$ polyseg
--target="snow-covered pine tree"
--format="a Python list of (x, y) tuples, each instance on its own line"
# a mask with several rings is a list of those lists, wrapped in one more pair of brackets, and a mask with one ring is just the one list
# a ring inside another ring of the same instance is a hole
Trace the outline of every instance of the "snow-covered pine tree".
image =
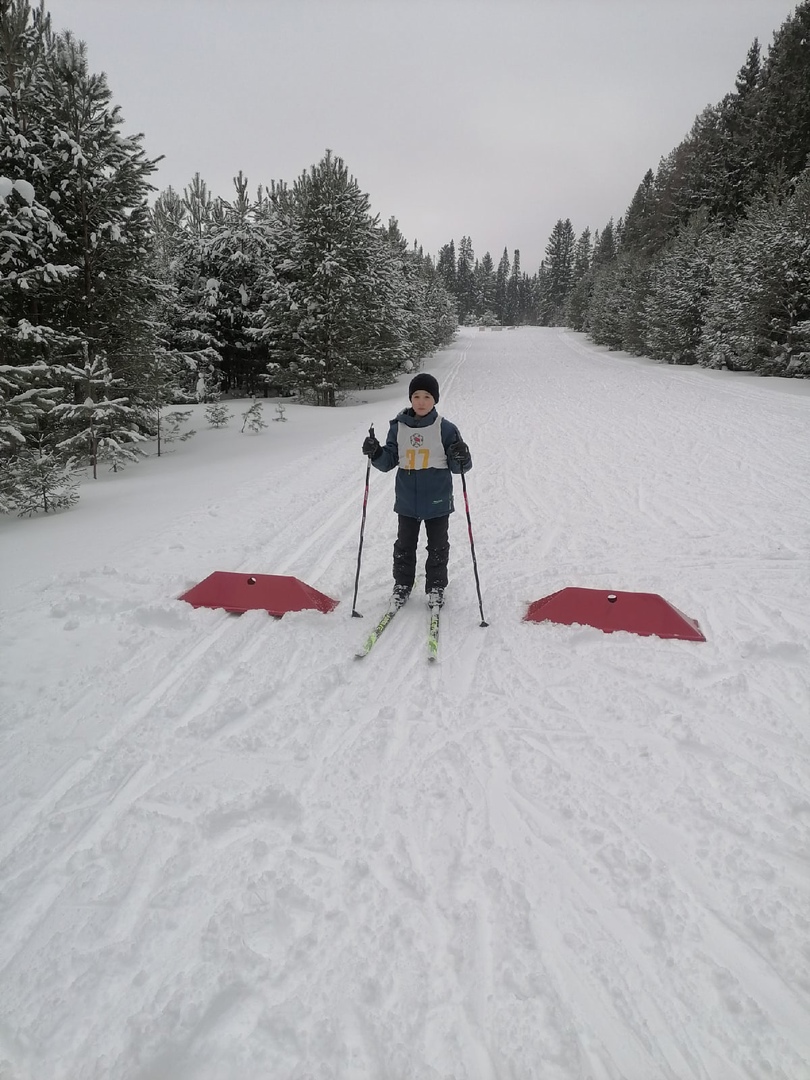
[(625, 253), (644, 254), (649, 253), (654, 231), (653, 227), (656, 205), (655, 175), (651, 169), (646, 173), (633, 198), (624, 216), (624, 226), (622, 236), (622, 249)]
[(183, 430), (183, 425), (189, 422), (191, 414), (191, 410), (175, 410), (160, 414), (158, 421), (158, 428), (156, 435), (158, 446), (158, 456), (162, 456), (163, 444), (169, 444), (173, 442), (184, 442), (196, 435), (196, 429)]
[(596, 271), (614, 262), (617, 254), (617, 230), (612, 217), (602, 230), (598, 232), (594, 239), (593, 261), (592, 265)]
[(53, 319), (50, 301), (66, 277), (78, 272), (78, 266), (61, 262), (57, 245), (64, 235), (53, 214), (54, 201), (48, 170), (52, 130), (42, 92), (47, 67), (50, 18), (42, 8), (32, 9), (27, 0), (2, 0), (0, 7), (0, 205), (0, 348), (4, 364), (50, 363), (55, 348), (67, 339)]
[(593, 284), (592, 269), (593, 245), (590, 228), (586, 228), (579, 237), (575, 246), (571, 288), (567, 297), (565, 309), (565, 324), (576, 331), (583, 332), (586, 328), (587, 311)]
[(87, 358), (83, 368), (69, 363), (64, 366), (65, 375), (73, 380), (79, 401), (62, 403), (54, 406), (52, 413), (62, 429), (68, 431), (59, 438), (56, 448), (63, 457), (69, 459), (78, 456), (92, 466), (95, 480), (99, 460), (112, 460), (115, 471), (126, 461), (136, 461), (143, 453), (138, 444), (147, 440), (140, 427), (140, 411), (125, 397), (111, 399), (106, 395), (123, 380), (114, 379), (104, 356), (98, 354), (91, 360)]
[(707, 301), (711, 289), (712, 267), (720, 239), (719, 231), (705, 213), (693, 216), (689, 223), (657, 257), (651, 274), (650, 289), (644, 308), (644, 352), (652, 358), (675, 364), (695, 364), (702, 335)]
[(511, 272), (507, 283), (506, 292), (505, 317), (505, 325), (514, 326), (520, 322), (521, 294), (521, 286), (522, 276), (520, 264), (520, 251), (515, 248)]
[(768, 178), (778, 169), (791, 179), (797, 179), (810, 161), (810, 25), (810, 0), (802, 0), (774, 34), (772, 44), (756, 75), (757, 92), (749, 111), (754, 110), (755, 119), (747, 149), (752, 150), (756, 172), (763, 178), (759, 186), (759, 192), (766, 193)]
[(258, 434), (262, 428), (268, 427), (263, 419), (261, 402), (254, 400), (248, 409), (242, 414), (243, 422), (241, 431), (245, 432), (246, 427), (250, 433)]
[(183, 198), (170, 186), (162, 191), (155, 201), (151, 211), (152, 239), (151, 258), (155, 271), (162, 283), (173, 280), (182, 257), (188, 230), (186, 226), (187, 207)]
[(68, 508), (78, 500), (78, 483), (63, 459), (51, 453), (41, 454), (27, 449), (16, 458), (11, 469), (10, 485), (12, 489), (11, 503), (16, 507), (19, 516), (30, 516), (41, 511), (46, 513)]
[(485, 325), (490, 325), (496, 321), (495, 308), (495, 268), (491, 254), (487, 251), (478, 265), (475, 282), (476, 310), (479, 321)]
[(0, 470), (0, 513), (6, 514), (12, 512), (17, 505), (17, 486), (16, 481), (12, 473), (11, 461), (4, 461), (3, 466)]
[(619, 258), (620, 270), (618, 281), (622, 316), (621, 327), (621, 348), (634, 355), (643, 355), (646, 351), (645, 336), (646, 332), (645, 309), (651, 286), (652, 264), (650, 259), (640, 255), (636, 256), (624, 255)]
[(507, 319), (507, 294), (508, 282), (510, 277), (511, 267), (507, 249), (504, 248), (496, 273), (494, 297), (494, 305), (498, 322), (503, 325)]
[[(391, 310), (391, 320), (385, 330), (386, 339), (383, 347), (392, 360), (392, 367), (415, 362), (435, 347), (432, 343), (425, 310), (423, 281), (421, 273), (421, 255), (410, 251), (396, 219), (392, 217), (380, 231), (380, 238), (384, 245), (379, 253), (381, 268), (387, 263), (387, 271), (383, 271), (384, 286), (388, 291)], [(368, 373), (369, 385), (375, 385), (379, 371), (373, 370)], [(390, 373), (386, 370), (382, 381), (387, 381)]]
[(458, 245), (456, 275), (456, 292), (459, 322), (463, 325), (475, 322), (475, 285), (474, 268), (475, 258), (471, 238), (463, 235)]
[(212, 233), (216, 226), (213, 200), (203, 179), (197, 173), (180, 197), (171, 189), (162, 192), (156, 201), (153, 212), (155, 278), (160, 284), (155, 316), (155, 330), (158, 341), (157, 360), (148, 376), (148, 402), (152, 410), (168, 403), (194, 400), (200, 375), (204, 378), (208, 391), (219, 390), (225, 380), (222, 368), (222, 343), (218, 331), (217, 309), (220, 289), (219, 269), (212, 263), (209, 251)]
[(211, 373), (222, 359), (213, 351), (192, 349), (185, 351), (181, 346), (180, 336), (185, 314), (180, 299), (181, 286), (192, 247), (197, 243), (188, 226), (186, 201), (170, 187), (158, 196), (151, 211), (152, 239), (150, 258), (157, 287), (153, 318), (156, 347), (146, 372), (140, 381), (139, 394), (146, 412), (151, 414), (165, 403), (191, 401), (202, 375), (206, 385), (215, 385), (217, 381)]
[(395, 218), (390, 218), (387, 227), (374, 230), (370, 238), (370, 263), (376, 276), (377, 303), (384, 316), (369, 324), (370, 334), (360, 366), (360, 380), (357, 385), (369, 387), (384, 385), (408, 365), (415, 367), (422, 358), (449, 339), (437, 323), (433, 306), (438, 300), (435, 291), (445, 296), (445, 310), (449, 301), (443, 288), (436, 280), (434, 271), (416, 244), (410, 251)]
[(563, 325), (564, 319), (565, 304), (572, 285), (576, 238), (570, 219), (559, 219), (553, 229), (546, 247), (544, 264), (546, 269), (541, 300), (541, 317), (543, 325), (554, 326)]
[(620, 348), (620, 324), (612, 307), (611, 292), (616, 274), (617, 242), (614, 222), (611, 218), (606, 226), (595, 232), (591, 272), (591, 282), (587, 307), (584, 319), (585, 328), (598, 344), (609, 344), (614, 348)]
[(43, 361), (32, 365), (0, 365), (0, 463), (5, 459), (10, 459), (25, 449), (27, 444), (40, 445), (49, 426), (49, 415), (55, 405), (64, 395), (64, 387), (54, 384), (54, 369)]
[(402, 343), (389, 335), (396, 313), (392, 309), (392, 259), (376, 221), (369, 213), (369, 201), (341, 160), (328, 151), (319, 164), (300, 176), (290, 189), (281, 183), (271, 188), (272, 226), (270, 233), (270, 261), (263, 277), (262, 327), (257, 336), (272, 357), (267, 367), (274, 384), (296, 390), (314, 403), (334, 406), (344, 390), (368, 384), (370, 376), (385, 379), (398, 363)]
[(457, 301), (458, 284), (457, 279), (455, 244), (452, 240), (440, 249), (436, 267), (436, 273), (450, 296)]
[[(455, 297), (446, 286), (447, 274), (442, 274), (416, 242), (410, 251), (399, 230), (396, 219), (391, 218), (387, 229), (382, 230), (393, 252), (396, 279), (393, 283), (396, 312), (396, 332), (402, 339), (397, 350), (399, 370), (412, 370), (427, 355), (451, 341), (458, 327), (457, 304)], [(442, 250), (454, 249), (452, 243)], [(387, 373), (383, 372), (383, 381), (387, 381)]]
[(40, 88), (42, 108), (47, 113), (49, 140), (47, 163), (50, 201), (64, 236), (58, 246), (62, 264), (78, 265), (79, 273), (61, 283), (52, 303), (53, 319), (62, 327), (71, 327), (87, 346), (90, 360), (103, 352), (115, 377), (122, 376), (134, 392), (153, 349), (152, 307), (154, 300), (154, 277), (149, 271), (150, 219), (147, 204), (149, 177), (157, 165), (145, 157), (140, 135), (124, 136), (120, 131), (123, 122), (118, 107), (113, 105), (105, 76), (90, 73), (85, 45), (66, 32), (53, 37)]
[(445, 287), (429, 260), (425, 259), (421, 264), (421, 274), (423, 286), (423, 302), (432, 351), (451, 342), (458, 328), (457, 306), (455, 300)]
[(20, 457), (35, 448), (42, 453), (47, 445), (52, 426), (49, 415), (55, 404), (64, 394), (63, 386), (54, 385), (54, 369), (43, 361), (32, 365), (0, 365), (0, 512), (7, 513), (16, 507), (19, 487), (16, 471)]
[(218, 400), (210, 403), (206, 406), (205, 413), (205, 418), (210, 427), (221, 428), (227, 426), (233, 414), (229, 412), (228, 408), (222, 401)]
[(259, 280), (268, 265), (270, 255), (268, 240), (271, 216), (261, 188), (255, 202), (248, 196), (248, 182), (241, 172), (234, 178), (235, 196), (231, 202), (217, 200), (210, 228), (201, 242), (203, 258), (216, 285), (208, 297), (221, 365), (224, 388), (234, 393), (256, 394), (266, 368), (267, 352), (254, 333), (260, 326), (259, 311), (261, 299)]
[(217, 374), (209, 374), (214, 370), (212, 356), (219, 359), (214, 350), (201, 350), (197, 352), (170, 352), (161, 345), (153, 353), (140, 381), (137, 406), (139, 413), (141, 430), (157, 440), (157, 457), (162, 456), (163, 443), (188, 438), (197, 432), (191, 431), (181, 437), (178, 417), (186, 419), (190, 413), (182, 411), (173, 415), (168, 411), (179, 403), (187, 403), (197, 399), (191, 387), (197, 384), (202, 374), (207, 385), (217, 386)]
[(75, 272), (75, 267), (54, 264), (50, 259), (60, 232), (49, 210), (38, 201), (33, 185), (19, 176), (14, 180), (0, 171), (0, 234), (4, 247), (0, 255), (0, 340), (5, 360), (23, 363), (44, 359), (52, 354), (54, 347), (70, 341), (69, 335), (61, 334), (51, 323), (42, 321), (39, 312), (43, 295), (61, 280)]
[(754, 39), (735, 81), (735, 91), (725, 96), (720, 105), (720, 134), (722, 142), (723, 167), (717, 179), (717, 193), (711, 206), (712, 214), (720, 219), (726, 226), (734, 224), (742, 215), (754, 196), (761, 188), (770, 166), (763, 158), (762, 150), (764, 142), (762, 107), (763, 103), (761, 50), (758, 40)]
[(705, 366), (757, 371), (766, 375), (810, 375), (810, 168), (792, 186), (779, 188), (769, 197), (756, 198), (746, 217), (720, 246), (713, 268), (712, 289), (707, 302), (704, 331), (698, 351), (698, 362)]

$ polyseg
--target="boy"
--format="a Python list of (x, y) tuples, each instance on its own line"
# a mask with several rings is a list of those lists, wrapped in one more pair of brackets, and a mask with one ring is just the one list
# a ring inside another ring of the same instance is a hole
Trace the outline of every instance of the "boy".
[(406, 408), (392, 420), (385, 445), (381, 446), (376, 437), (368, 436), (361, 448), (378, 470), (386, 472), (398, 466), (395, 488), (395, 512), (398, 516), (398, 532), (393, 551), (394, 601), (397, 607), (404, 604), (411, 592), (415, 578), (420, 523), (424, 520), (427, 537), (426, 588), (429, 606), (442, 606), (447, 583), (449, 514), (454, 511), (452, 474), (467, 472), (472, 466), (471, 454), (456, 425), (438, 415), (435, 407), (439, 400), (438, 381), (431, 375), (422, 372), (412, 379), (409, 386), (410, 408)]

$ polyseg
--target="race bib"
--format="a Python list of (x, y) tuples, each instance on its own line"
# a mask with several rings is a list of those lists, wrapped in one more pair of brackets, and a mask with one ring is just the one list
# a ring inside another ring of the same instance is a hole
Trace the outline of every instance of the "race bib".
[(435, 422), (426, 427), (412, 428), (401, 422), (399, 423), (398, 438), (399, 467), (408, 471), (421, 470), (429, 468), (447, 468), (447, 460), (441, 437), (441, 417), (437, 416)]

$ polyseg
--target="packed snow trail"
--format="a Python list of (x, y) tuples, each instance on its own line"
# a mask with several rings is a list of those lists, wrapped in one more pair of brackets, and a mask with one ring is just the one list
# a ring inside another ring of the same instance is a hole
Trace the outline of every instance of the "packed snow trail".
[[(251, 438), (234, 429), (202, 432), (173, 455), (83, 487), (81, 504), (68, 514), (0, 523), (0, 1079), (5, 1080), (529, 1080), (793, 1080), (810, 1075), (808, 716), (810, 712), (810, 387), (658, 365), (595, 348), (577, 334), (522, 328), (505, 333), (467, 332), (426, 366), (441, 382), (440, 411), (458, 424), (476, 459), (467, 483), (488, 628), (481, 628), (460, 485), (451, 527), (451, 575), (438, 665), (425, 662), (426, 606), (416, 593), (362, 664), (352, 656), (390, 592), (393, 478), (372, 475), (358, 606), (366, 620), (350, 618), (365, 465), (359, 449), (371, 421), (381, 430), (406, 400), (407, 379), (338, 411), (287, 407), (288, 421)], [(659, 592), (702, 625), (705, 645), (520, 621), (529, 602), (567, 585)], [(174, 598), (215, 569), (292, 574), (342, 601), (331, 615), (197, 612)]]

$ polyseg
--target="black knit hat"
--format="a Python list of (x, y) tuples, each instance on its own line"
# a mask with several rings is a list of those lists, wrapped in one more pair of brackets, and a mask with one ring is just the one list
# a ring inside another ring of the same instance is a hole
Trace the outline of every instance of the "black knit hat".
[(432, 375), (425, 373), (419, 373), (411, 381), (409, 387), (409, 401), (416, 391), (425, 391), (433, 397), (434, 403), (438, 403), (439, 399), (439, 388), (437, 380)]

